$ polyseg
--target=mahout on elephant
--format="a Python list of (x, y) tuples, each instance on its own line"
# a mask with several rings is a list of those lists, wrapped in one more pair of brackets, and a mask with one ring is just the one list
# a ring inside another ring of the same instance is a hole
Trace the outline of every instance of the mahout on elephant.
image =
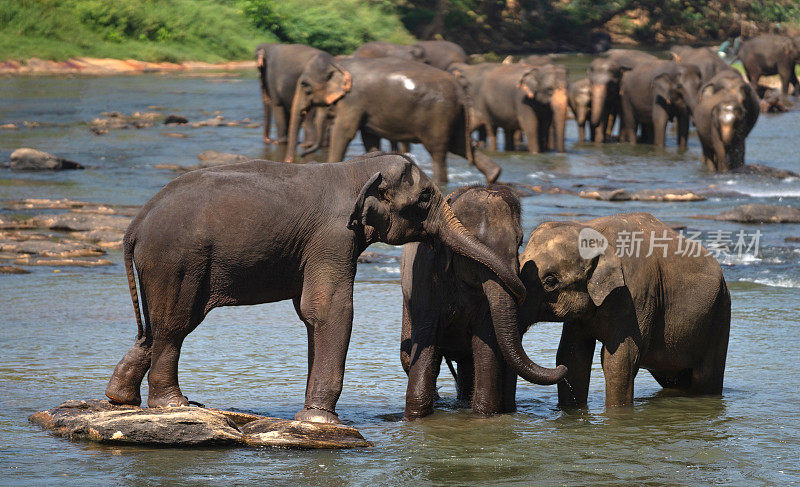
[(591, 104), (593, 108), (590, 120), (590, 126), (593, 133), (593, 141), (601, 143), (611, 138), (614, 125), (621, 111), (620, 96), (620, 90), (623, 74), (641, 63), (649, 63), (659, 60), (654, 56), (640, 51), (623, 49), (611, 49), (603, 56), (592, 60), (587, 68), (587, 74), (591, 87)]
[(700, 70), (701, 76), (701, 81), (705, 83), (709, 82), (717, 73), (731, 69), (729, 65), (719, 57), (717, 53), (713, 48), (705, 47), (694, 48), (690, 46), (680, 45), (671, 47), (670, 52), (674, 61), (680, 64), (688, 64), (696, 66)]
[(788, 36), (769, 34), (765, 34), (743, 42), (737, 56), (742, 63), (749, 81), (754, 89), (757, 90), (759, 80), (762, 75), (779, 75), (781, 80), (781, 92), (784, 96), (788, 95), (790, 85), (794, 86), (795, 94), (800, 94), (800, 85), (795, 70), (795, 65), (800, 63), (800, 36), (792, 38)]
[(590, 80), (587, 77), (568, 84), (568, 104), (574, 116), (578, 129), (578, 140), (581, 144), (586, 141), (586, 134), (587, 126), (589, 126), (589, 134), (590, 140), (594, 141), (595, 135), (590, 126), (592, 93)]
[[(491, 273), (475, 262), (455, 254), (442, 244), (409, 243), (404, 246), (401, 264), (401, 282), (403, 294), (403, 325), (401, 343), (401, 362), (408, 376), (405, 413), (406, 420), (431, 415), (436, 394), (436, 382), (443, 358), (457, 364), (458, 399), (471, 402), (473, 412), (482, 415), (510, 412), (516, 410), (515, 395), (517, 375), (536, 384), (555, 384), (566, 372), (565, 367), (556, 370), (542, 368), (531, 361), (521, 346), (516, 301)], [(519, 199), (508, 186), (501, 185), (462, 187), (446, 198), (456, 216), (476, 238), (494, 252), (511, 268), (518, 268), (518, 249), (522, 239)]]
[(674, 61), (658, 61), (651, 63), (643, 63), (626, 73), (622, 81), (622, 119), (620, 140), (629, 142), (633, 144), (637, 143), (637, 130), (640, 125), (642, 129), (641, 142), (651, 143), (662, 149), (665, 145), (667, 123), (672, 120), (676, 121), (679, 148), (686, 149), (691, 115), (701, 82), (701, 75), (699, 69), (693, 65), (675, 63)]
[(300, 121), (304, 112), (314, 107), (331, 106), (334, 112), (334, 120), (331, 129), (328, 162), (334, 162), (343, 158), (348, 145), (360, 129), (365, 139), (365, 147), (378, 147), (380, 137), (397, 142), (421, 143), (432, 156), (434, 179), (438, 182), (447, 182), (446, 154), (450, 152), (465, 158), (476, 166), (484, 175), (488, 182), (495, 182), (502, 169), (486, 155), (475, 149), (469, 135), (470, 115), (468, 100), (459, 82), (448, 73), (425, 64), (393, 58), (350, 58), (337, 61), (327, 54), (322, 54), (308, 62), (298, 81), (297, 95), (293, 103), (286, 161), (293, 162)]
[(745, 164), (745, 140), (757, 121), (760, 110), (760, 100), (752, 86), (745, 81), (737, 71), (730, 69), (719, 73), (701, 88), (696, 105), (692, 111), (697, 134), (702, 146), (704, 164), (710, 171), (723, 172), (741, 167)]
[[(453, 72), (468, 86), (474, 117), (472, 129), (484, 127), (487, 135), (489, 150), (497, 150), (496, 128), (503, 128), (505, 135), (505, 150), (514, 150), (513, 134), (520, 129), (526, 137), (529, 152), (536, 153), (553, 149), (563, 152), (567, 104), (567, 68), (562, 65), (549, 64), (537, 67), (519, 63), (494, 65), (483, 71), (458, 70)], [(472, 86), (476, 81), (480, 83), (479, 87)]]
[(566, 379), (558, 383), (559, 404), (563, 407), (586, 406), (591, 367), (597, 340), (602, 344), (601, 358), (606, 387), (605, 406), (631, 405), (634, 397), (634, 379), (640, 368), (647, 369), (661, 386), (701, 394), (721, 394), (730, 327), (730, 297), (719, 263), (696, 241), (686, 239), (648, 213), (633, 213), (603, 217), (588, 221), (544, 222), (534, 230), (520, 259), (522, 279), (528, 293), (519, 314), (536, 316), (535, 321), (564, 322), (556, 363), (567, 367)]
[[(286, 143), (290, 111), (298, 79), (306, 62), (324, 51), (308, 46), (300, 44), (259, 44), (255, 50), (256, 65), (258, 72), (264, 110), (264, 130), (263, 135), (265, 142)], [(319, 145), (324, 136), (321, 132), (324, 121), (324, 113), (310, 112), (303, 122), (303, 127), (306, 135), (304, 144), (310, 145)], [(275, 121), (277, 133), (277, 140), (273, 141), (270, 137), (271, 123), (273, 116)]]
[(192, 171), (173, 180), (147, 202), (131, 223), (123, 240), (123, 257), (139, 330), (137, 341), (116, 367), (105, 392), (114, 403), (140, 404), (140, 384), (149, 368), (149, 407), (182, 406), (189, 404), (178, 384), (178, 363), (182, 342), (213, 308), (292, 300), (298, 315), (307, 327), (309, 346), (309, 369), (304, 408), (295, 417), (300, 420), (339, 423), (335, 409), (341, 390), (353, 316), (353, 284), (358, 256), (374, 241), (397, 245), (415, 241), (441, 241), (457, 253), (467, 255), (489, 267), (518, 303), (524, 300), (525, 291), (515, 268), (478, 240), (457, 219), (435, 184), (407, 157), (374, 152), (343, 163), (298, 165), (259, 160)]

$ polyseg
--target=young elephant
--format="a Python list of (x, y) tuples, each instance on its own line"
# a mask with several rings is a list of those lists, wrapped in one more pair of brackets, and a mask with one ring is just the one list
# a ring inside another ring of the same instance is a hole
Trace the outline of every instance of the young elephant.
[(729, 69), (716, 75), (701, 89), (697, 104), (693, 112), (697, 134), (703, 149), (703, 162), (710, 171), (724, 172), (744, 166), (745, 160), (745, 139), (757, 121), (760, 110), (759, 97), (752, 87), (736, 71)]
[(730, 326), (730, 296), (719, 264), (697, 242), (683, 238), (649, 213), (612, 215), (583, 222), (545, 222), (535, 229), (521, 258), (521, 275), (529, 294), (519, 314), (537, 317), (534, 321), (564, 322), (556, 363), (568, 366), (567, 376), (558, 386), (559, 405), (566, 407), (586, 405), (591, 367), (596, 341), (602, 342), (602, 364), (606, 386), (606, 406), (632, 405), (634, 393), (634, 379), (639, 368), (646, 368), (663, 387), (677, 388), (697, 393), (721, 394)]
[[(463, 227), (433, 182), (405, 156), (374, 153), (344, 163), (297, 165), (259, 160), (192, 171), (172, 180), (143, 207), (127, 230), (122, 245), (129, 286), (139, 328), (138, 340), (116, 367), (105, 392), (113, 402), (139, 405), (141, 381), (149, 369), (149, 407), (181, 406), (189, 404), (178, 384), (178, 361), (183, 341), (215, 307), (249, 305), (291, 299), (309, 334), (309, 370), (304, 408), (295, 417), (300, 420), (339, 423), (335, 408), (341, 392), (353, 316), (353, 285), (358, 255), (374, 241), (399, 245), (414, 241), (437, 241), (488, 266), (496, 275), (495, 287), (503, 288), (521, 303), (525, 293), (516, 268), (485, 246)], [(142, 307), (140, 312), (133, 263), (138, 274)]]
[[(454, 254), (445, 246), (410, 243), (405, 246), (402, 260), (403, 324), (401, 348), (401, 360), (409, 379), (406, 397), (405, 419), (413, 419), (431, 414), (436, 393), (436, 380), (443, 357), (458, 363), (457, 383), (459, 399), (471, 400), (473, 412), (486, 415), (514, 411), (517, 372), (526, 380), (539, 384), (555, 384), (566, 372), (564, 366), (554, 370), (541, 368), (530, 360), (521, 346), (517, 321), (516, 304), (508, 292), (498, 285), (496, 278), (474, 262)], [(493, 185), (488, 187), (473, 186), (461, 188), (449, 196), (447, 200), (456, 216), (476, 238), (497, 254), (509, 267), (518, 268), (518, 248), (522, 239), (519, 200), (507, 186)]]
[(449, 151), (465, 158), (479, 169), (490, 183), (500, 176), (501, 168), (487, 156), (474, 149), (469, 133), (469, 104), (463, 89), (453, 76), (446, 72), (425, 64), (390, 57), (378, 58), (350, 58), (337, 61), (327, 54), (321, 54), (307, 63), (298, 81), (297, 93), (292, 108), (286, 162), (294, 161), (299, 124), (304, 112), (314, 107), (331, 106), (335, 114), (330, 137), (329, 162), (341, 160), (357, 131), (361, 130), (366, 147), (378, 147), (380, 137), (397, 142), (421, 143), (431, 155), (435, 181), (442, 183), (447, 181), (446, 155)]
[(661, 148), (665, 147), (667, 122), (676, 118), (678, 129), (678, 146), (683, 150), (687, 146), (690, 118), (700, 84), (701, 74), (696, 66), (676, 63), (672, 61), (657, 61), (652, 63), (639, 64), (624, 76), (622, 82), (622, 128), (621, 139), (636, 145), (638, 125), (642, 125), (642, 142), (651, 143)]
[[(573, 113), (578, 129), (578, 139), (580, 143), (586, 142), (586, 130), (591, 118), (591, 84), (589, 78), (585, 78), (580, 80), (570, 83), (568, 90), (568, 104)], [(590, 130), (590, 139), (594, 142), (595, 136), (594, 132)]]

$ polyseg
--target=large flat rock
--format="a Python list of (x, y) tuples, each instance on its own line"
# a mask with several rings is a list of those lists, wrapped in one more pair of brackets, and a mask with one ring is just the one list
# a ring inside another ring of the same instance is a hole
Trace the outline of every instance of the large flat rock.
[(727, 221), (752, 224), (777, 223), (800, 223), (800, 209), (788, 206), (761, 204), (745, 204), (723, 212), (718, 215), (699, 215), (694, 218), (709, 219), (721, 221)]
[(85, 401), (71, 400), (49, 410), (37, 412), (30, 416), (29, 420), (54, 434), (71, 440), (118, 444), (179, 447), (209, 445), (319, 449), (355, 448), (372, 446), (356, 429), (348, 426), (279, 419), (239, 412), (197, 407), (159, 408), (155, 409), (116, 405), (104, 400), (91, 400)]

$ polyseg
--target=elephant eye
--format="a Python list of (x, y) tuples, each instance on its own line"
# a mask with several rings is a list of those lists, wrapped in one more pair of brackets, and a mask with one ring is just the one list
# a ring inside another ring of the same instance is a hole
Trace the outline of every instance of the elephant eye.
[(558, 280), (555, 275), (551, 274), (549, 274), (544, 277), (543, 282), (545, 288), (552, 290), (558, 284)]

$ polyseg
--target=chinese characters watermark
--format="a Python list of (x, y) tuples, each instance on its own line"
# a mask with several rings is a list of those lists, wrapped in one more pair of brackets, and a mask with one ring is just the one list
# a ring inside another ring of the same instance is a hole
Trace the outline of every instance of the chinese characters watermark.
[[(757, 256), (762, 235), (760, 230), (751, 231), (741, 230), (737, 232), (718, 230), (703, 232), (695, 230), (687, 230), (672, 235), (666, 229), (659, 232), (639, 230), (631, 231), (621, 231), (617, 233), (614, 250), (617, 257), (643, 257), (677, 255), (684, 257), (712, 256), (718, 259), (722, 256), (729, 255), (741, 258), (747, 255)], [(605, 252), (609, 245), (608, 239), (592, 228), (583, 228), (579, 234), (579, 252), (582, 258), (590, 259)]]

